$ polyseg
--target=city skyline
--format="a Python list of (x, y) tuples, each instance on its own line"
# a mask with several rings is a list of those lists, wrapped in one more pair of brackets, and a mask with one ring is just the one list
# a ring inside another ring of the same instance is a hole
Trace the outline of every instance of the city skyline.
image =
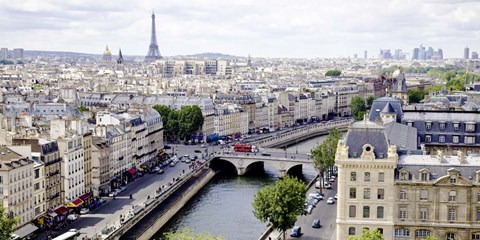
[(443, 49), (445, 58), (462, 58), (464, 48), (469, 47), (470, 51), (480, 51), (480, 27), (477, 23), (480, 17), (474, 13), (480, 11), (480, 1), (431, 0), (427, 1), (385, 1), (301, 2), (294, 6), (288, 1), (233, 1), (225, 2), (214, 0), (150, 3), (142, 0), (134, 3), (127, 1), (108, 1), (99, 6), (90, 0), (74, 2), (43, 1), (40, 3), (36, 1), (8, 2), (1, 0), (0, 17), (3, 34), (0, 38), (0, 47), (15, 48), (23, 48), (27, 50), (64, 51), (100, 54), (107, 44), (112, 50), (122, 48), (124, 55), (146, 56), (150, 42), (151, 14), (154, 9), (157, 23), (157, 39), (160, 51), (164, 56), (185, 55), (206, 52), (216, 52), (240, 56), (279, 57), (350, 57), (354, 54), (362, 55), (363, 51), (367, 50), (369, 56), (376, 56), (380, 49), (401, 49), (411, 57), (412, 49), (422, 44), (428, 46), (432, 45)]

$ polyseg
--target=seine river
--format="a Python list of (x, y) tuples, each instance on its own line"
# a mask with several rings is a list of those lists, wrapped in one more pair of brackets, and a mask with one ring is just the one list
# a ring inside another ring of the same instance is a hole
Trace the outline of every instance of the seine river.
[[(218, 175), (193, 198), (186, 205), (177, 215), (173, 218), (156, 234), (155, 239), (162, 239), (163, 233), (171, 231), (183, 227), (188, 227), (192, 229), (196, 232), (203, 232), (207, 231), (217, 235), (223, 235), (226, 239), (237, 240), (257, 239), (265, 229), (265, 224), (256, 219), (252, 212), (253, 209), (251, 205), (255, 194), (262, 186), (273, 184), (278, 178), (278, 172), (267, 164), (264, 164), (264, 171), (246, 176)], [(309, 153), (311, 148), (316, 146), (324, 140), (327, 136), (321, 136), (298, 144), (298, 145), (287, 148), (287, 153)], [(306, 182), (310, 181), (314, 178), (316, 174), (313, 167), (303, 167), (303, 172), (302, 176), (298, 176)]]

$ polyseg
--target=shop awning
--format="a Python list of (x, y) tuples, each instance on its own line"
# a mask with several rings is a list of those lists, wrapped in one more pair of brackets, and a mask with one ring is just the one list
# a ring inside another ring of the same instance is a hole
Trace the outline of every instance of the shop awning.
[(144, 169), (140, 166), (136, 168), (138, 169), (136, 170), (140, 171), (144, 171)]
[(133, 175), (137, 172), (136, 171), (133, 167), (132, 169), (129, 169), (128, 172)]
[(84, 201), (85, 201), (91, 197), (93, 195), (90, 193), (86, 193), (82, 195), (79, 197), (79, 198), (83, 200)]
[(68, 212), (68, 208), (64, 206), (62, 206), (56, 209), (55, 210), (56, 213), (60, 215), (63, 215), (67, 213)]
[(77, 199), (73, 201), (68, 203), (67, 204), (68, 207), (77, 207), (83, 203), (83, 200), (79, 199)]
[(57, 215), (58, 214), (54, 212), (50, 212), (47, 214), (51, 217), (56, 217)]
[(13, 235), (18, 237), (18, 238), (22, 239), (33, 233), (39, 228), (29, 222), (28, 224), (20, 228), (13, 233)]

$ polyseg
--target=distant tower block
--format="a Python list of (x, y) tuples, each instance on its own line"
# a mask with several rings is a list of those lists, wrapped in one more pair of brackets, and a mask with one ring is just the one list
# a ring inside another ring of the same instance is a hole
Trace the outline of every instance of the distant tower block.
[(162, 57), (159, 50), (156, 37), (155, 17), (155, 15), (156, 14), (152, 13), (152, 21), (151, 40), (148, 52), (146, 58), (145, 56), (145, 61), (154, 61), (162, 58)]

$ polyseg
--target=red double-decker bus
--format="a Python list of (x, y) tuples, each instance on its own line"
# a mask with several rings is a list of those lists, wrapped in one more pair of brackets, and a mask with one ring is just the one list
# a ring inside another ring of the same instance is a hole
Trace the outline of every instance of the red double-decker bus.
[(234, 151), (237, 152), (256, 152), (256, 147), (254, 145), (244, 144), (235, 144), (234, 147)]

